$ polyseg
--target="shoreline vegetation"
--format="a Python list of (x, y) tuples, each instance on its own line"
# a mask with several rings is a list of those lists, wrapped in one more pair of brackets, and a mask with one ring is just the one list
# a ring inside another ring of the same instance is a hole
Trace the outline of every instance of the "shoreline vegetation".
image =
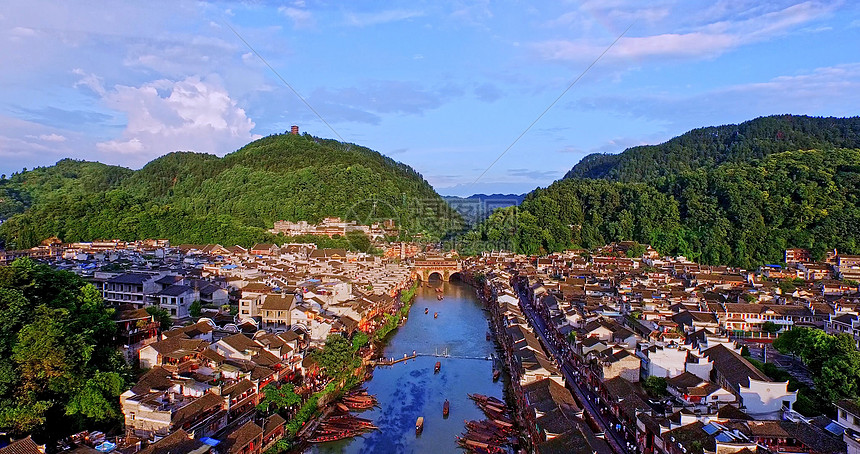
[[(334, 375), (322, 390), (313, 393), (287, 422), (287, 436), (268, 450), (265, 454), (276, 454), (284, 452), (301, 453), (306, 443), (303, 436), (310, 434), (301, 432), (311, 426), (314, 419), (322, 417), (327, 413), (328, 407), (350, 390), (363, 383), (373, 366), (367, 361), (374, 357), (379, 357), (388, 336), (407, 320), (420, 281), (416, 280), (408, 288), (401, 291), (399, 297), (401, 307), (393, 314), (385, 314), (385, 323), (371, 335), (360, 333), (353, 335), (352, 342), (348, 343), (350, 351), (350, 360), (345, 368)], [(324, 346), (316, 356), (322, 364), (326, 361), (326, 355), (339, 356), (333, 351), (339, 348), (339, 342), (333, 341), (332, 337), (343, 337), (339, 334), (329, 335)], [(369, 344), (370, 348), (369, 355), (363, 356), (358, 353)]]

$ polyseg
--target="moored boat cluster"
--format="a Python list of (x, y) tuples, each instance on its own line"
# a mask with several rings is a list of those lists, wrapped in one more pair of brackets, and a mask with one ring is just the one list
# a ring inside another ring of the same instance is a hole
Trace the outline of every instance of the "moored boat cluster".
[(466, 432), (457, 438), (458, 444), (469, 452), (480, 453), (500, 453), (507, 452), (512, 444), (515, 437), (514, 427), (508, 413), (508, 408), (504, 402), (496, 398), (479, 394), (469, 394), (469, 396), (487, 416), (486, 420), (466, 422)]
[(364, 410), (372, 408), (378, 403), (375, 396), (369, 395), (363, 387), (347, 394), (342, 398), (342, 402), (337, 403), (332, 414), (324, 419), (314, 432), (313, 437), (307, 440), (312, 443), (319, 443), (339, 440), (358, 436), (378, 428), (368, 419), (357, 417), (349, 412), (355, 410)]

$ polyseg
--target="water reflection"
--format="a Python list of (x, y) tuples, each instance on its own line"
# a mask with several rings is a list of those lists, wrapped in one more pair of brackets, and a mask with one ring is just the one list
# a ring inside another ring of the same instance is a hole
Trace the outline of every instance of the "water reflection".
[[(434, 286), (444, 286), (444, 300), (438, 301), (433, 287), (420, 287), (406, 324), (392, 334), (383, 354), (389, 357), (401, 357), (414, 351), (432, 356), (423, 356), (388, 367), (377, 368), (372, 379), (366, 383), (369, 392), (377, 396), (381, 407), (363, 412), (360, 416), (374, 421), (380, 429), (354, 439), (315, 445), (306, 452), (313, 453), (435, 453), (460, 452), (455, 437), (464, 431), (464, 420), (484, 419), (483, 414), (468, 397), (469, 392), (502, 397), (502, 382), (492, 382), (492, 362), (484, 359), (468, 359), (459, 357), (484, 358), (494, 353), (493, 342), (486, 340), (487, 319), (472, 288), (460, 282), (443, 283), (436, 281)], [(421, 416), (425, 418), (423, 434), (415, 435), (415, 421)], [(450, 416), (443, 419), (442, 410), (445, 399), (450, 400)], [(438, 358), (431, 355), (447, 350), (451, 358)], [(440, 372), (433, 374), (436, 361), (442, 362)], [(435, 311), (439, 318), (433, 318)]]

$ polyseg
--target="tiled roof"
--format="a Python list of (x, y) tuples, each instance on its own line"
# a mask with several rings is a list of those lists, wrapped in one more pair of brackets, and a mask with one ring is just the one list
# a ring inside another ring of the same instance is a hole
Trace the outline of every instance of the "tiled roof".
[(262, 438), (262, 429), (252, 421), (249, 421), (230, 433), (223, 442), (224, 446), (223, 451), (230, 454), (234, 453), (241, 452), (246, 445), (253, 440)]
[(738, 392), (740, 386), (749, 387), (751, 377), (756, 380), (769, 382), (773, 381), (757, 368), (739, 354), (728, 348), (724, 344), (719, 344), (704, 351), (703, 355), (707, 357), (714, 362), (714, 367), (727, 381)]
[(181, 428), (166, 437), (143, 449), (137, 454), (186, 454), (194, 452), (198, 453), (207, 452), (199, 449), (207, 446), (199, 440), (192, 437)]
[(15, 441), (0, 450), (0, 454), (42, 454), (35, 442), (34, 442), (30, 436)]
[(135, 273), (125, 273), (114, 277), (107, 280), (108, 283), (127, 284), (142, 284), (152, 278), (151, 275)]

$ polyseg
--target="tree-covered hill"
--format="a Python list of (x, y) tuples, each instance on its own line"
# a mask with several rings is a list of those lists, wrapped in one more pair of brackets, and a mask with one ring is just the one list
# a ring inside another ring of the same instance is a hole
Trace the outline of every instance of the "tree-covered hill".
[(661, 144), (632, 147), (619, 154), (592, 154), (585, 157), (568, 172), (564, 178), (600, 178), (624, 182), (647, 181), (704, 167), (709, 168), (725, 163), (740, 163), (763, 158), (771, 154), (787, 151), (813, 149), (860, 148), (860, 117), (842, 118), (780, 115), (759, 118), (735, 125), (728, 125), (695, 129)]
[(747, 162), (729, 162), (713, 167), (702, 167), (649, 182), (614, 182), (601, 179), (565, 178), (529, 194), (520, 206), (498, 210), (486, 221), (463, 238), (467, 250), (491, 247), (506, 247), (530, 254), (555, 251), (576, 246), (595, 247), (612, 241), (629, 240), (650, 243), (662, 253), (682, 254), (705, 263), (753, 267), (763, 263), (782, 261), (784, 248), (807, 247), (820, 257), (826, 249), (836, 248), (845, 253), (860, 253), (860, 149), (823, 149), (773, 153)]
[(430, 238), (440, 238), (447, 230), (459, 227), (461, 220), (418, 173), (409, 167), (364, 147), (309, 136), (273, 135), (253, 142), (223, 158), (201, 153), (177, 152), (162, 156), (136, 171), (94, 163), (65, 160), (54, 166), (21, 173), (0, 181), (0, 219), (7, 218), (0, 228), (0, 238), (10, 248), (29, 247), (50, 236), (57, 236), (66, 241), (83, 241), (101, 238), (133, 239), (163, 237), (175, 242), (211, 242), (248, 244), (274, 239), (265, 230), (278, 220), (305, 220), (314, 222), (328, 216), (337, 216), (366, 223), (392, 218), (411, 233), (421, 233)]

